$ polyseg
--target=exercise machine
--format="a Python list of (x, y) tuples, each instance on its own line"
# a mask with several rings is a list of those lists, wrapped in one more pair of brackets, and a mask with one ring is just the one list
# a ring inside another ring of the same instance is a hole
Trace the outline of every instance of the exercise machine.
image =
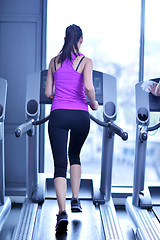
[[(144, 240), (148, 239), (151, 240), (156, 240), (160, 239), (160, 186), (154, 187), (148, 187), (145, 183), (145, 166), (146, 158), (147, 142), (148, 132), (158, 129), (160, 127), (160, 123), (156, 124), (155, 126), (149, 127), (150, 115), (150, 111), (160, 112), (160, 98), (152, 95), (152, 94), (147, 92), (142, 89), (142, 82), (136, 84), (135, 88), (136, 98), (136, 120), (137, 128), (136, 135), (135, 158), (134, 172), (133, 191), (132, 197), (128, 197), (126, 201), (126, 209), (132, 220), (133, 224), (133, 228), (137, 239)], [(153, 202), (153, 194), (157, 200)], [(158, 82), (160, 79), (151, 79)]]
[[(103, 115), (104, 121), (100, 121), (90, 114), (91, 119), (103, 127), (102, 158), (101, 172), (100, 187), (95, 185), (93, 179), (81, 179), (81, 183), (79, 195), (82, 204), (83, 212), (80, 214), (69, 214), (69, 227), (67, 235), (70, 240), (74, 236), (77, 240), (81, 235), (85, 239), (123, 239), (117, 218), (115, 209), (111, 195), (112, 163), (113, 156), (114, 138), (115, 134), (119, 135), (123, 140), (127, 140), (128, 134), (114, 123), (117, 114), (116, 109), (116, 78), (98, 71), (93, 71), (93, 83), (95, 87), (96, 99), (101, 106), (103, 103)], [(49, 116), (39, 120), (40, 104), (52, 104), (52, 99), (47, 98), (44, 93), (46, 84), (47, 70), (40, 72), (34, 73), (28, 76), (26, 94), (26, 122), (16, 128), (15, 132), (16, 137), (20, 137), (27, 132), (28, 145), (27, 143), (28, 148), (26, 182), (27, 182), (26, 199), (22, 207), (18, 225), (15, 229), (13, 236), (13, 240), (20, 239), (45, 239), (49, 240), (54, 238), (55, 232), (56, 217), (55, 217), (57, 205), (56, 196), (54, 189), (53, 178), (46, 178), (45, 174), (38, 172), (38, 162), (39, 156), (38, 145), (39, 135), (38, 127), (49, 119)], [(67, 179), (67, 200), (66, 204), (68, 209), (69, 200), (71, 199), (71, 187), (69, 179)]]
[(4, 148), (4, 129), (5, 111), (6, 105), (7, 87), (7, 81), (4, 79), (0, 78), (0, 232), (6, 219), (11, 209), (11, 202), (10, 198), (5, 196), (5, 173)]

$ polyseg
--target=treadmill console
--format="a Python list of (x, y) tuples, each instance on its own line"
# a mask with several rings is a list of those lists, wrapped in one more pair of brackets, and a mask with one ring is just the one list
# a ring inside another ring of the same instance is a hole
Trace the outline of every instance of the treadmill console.
[(46, 97), (45, 94), (46, 83), (48, 70), (43, 70), (42, 72), (41, 70), (41, 75), (40, 90), (40, 104), (50, 104), (52, 103), (52, 99)]
[[(93, 84), (95, 88), (96, 100), (98, 101), (99, 105), (103, 105), (103, 73), (98, 71), (95, 71), (94, 69), (93, 74)], [(43, 70), (42, 72), (41, 70), (41, 75), (40, 92), (40, 104), (50, 104), (52, 103), (52, 99), (47, 98), (45, 95), (46, 82), (48, 70)], [(87, 102), (89, 103), (89, 101), (87, 98)]]

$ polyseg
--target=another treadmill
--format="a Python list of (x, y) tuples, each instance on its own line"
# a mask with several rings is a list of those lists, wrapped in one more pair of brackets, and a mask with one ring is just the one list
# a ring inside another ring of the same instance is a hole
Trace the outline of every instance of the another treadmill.
[(10, 198), (5, 196), (5, 168), (4, 143), (4, 127), (5, 113), (6, 105), (7, 87), (7, 81), (4, 79), (0, 78), (0, 232), (6, 219), (11, 209), (11, 202)]
[[(160, 127), (160, 123), (159, 123), (152, 127), (149, 127), (150, 111), (160, 112), (160, 97), (153, 96), (151, 93), (148, 93), (141, 88), (142, 82), (136, 84), (135, 88), (136, 92), (136, 119), (137, 127), (136, 138), (135, 157), (134, 176), (133, 189), (133, 193), (132, 197), (128, 197), (126, 201), (126, 209), (132, 220), (133, 224), (133, 228), (137, 239), (144, 240), (160, 240), (160, 185), (156, 187), (148, 187), (145, 183), (145, 166), (147, 146), (147, 140), (148, 132), (158, 129)], [(152, 79), (152, 81), (158, 82), (160, 79)]]
[(26, 122), (21, 125), (16, 129), (15, 133), (17, 137), (21, 137), (23, 133), (27, 133), (28, 142), (27, 171), (27, 181), (26, 199), (22, 207), (19, 222), (13, 234), (13, 240), (32, 239), (41, 239), (45, 240), (56, 239), (96, 239), (115, 239), (119, 240), (123, 238), (116, 215), (116, 213), (111, 196), (112, 165), (114, 138), (115, 133), (119, 135), (123, 140), (127, 140), (128, 134), (114, 123), (117, 114), (116, 111), (116, 79), (112, 76), (97, 71), (93, 71), (93, 79), (96, 95), (96, 99), (101, 106), (103, 103), (103, 114), (104, 120), (103, 122), (90, 115), (91, 119), (103, 127), (102, 157), (101, 174), (100, 184), (90, 179), (81, 179), (81, 182), (79, 196), (80, 197), (83, 211), (82, 213), (70, 213), (70, 200), (72, 196), (71, 189), (70, 180), (67, 178), (67, 197), (66, 206), (69, 218), (68, 232), (62, 236), (55, 236), (56, 214), (58, 210), (55, 191), (54, 189), (53, 178), (49, 178), (43, 173), (38, 173), (39, 149), (38, 137), (39, 133), (38, 129), (38, 125), (42, 124), (49, 119), (49, 116), (38, 121), (39, 115), (40, 104), (51, 104), (52, 100), (47, 98), (44, 93), (46, 84), (47, 70), (43, 71), (29, 75), (27, 80), (26, 107)]

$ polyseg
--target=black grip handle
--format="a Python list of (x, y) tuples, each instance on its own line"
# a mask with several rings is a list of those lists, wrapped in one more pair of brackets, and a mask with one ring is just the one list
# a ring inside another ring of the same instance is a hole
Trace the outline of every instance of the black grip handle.
[(151, 127), (148, 127), (147, 131), (152, 131), (157, 130), (160, 126), (160, 122), (155, 125)]
[(99, 125), (105, 127), (110, 127), (108, 128), (119, 136), (125, 141), (128, 139), (128, 133), (124, 131), (122, 130), (124, 129), (122, 129), (115, 124), (111, 122), (103, 122), (96, 118), (92, 115), (90, 113), (90, 118)]
[(112, 122), (110, 122), (109, 127), (110, 131), (111, 130), (119, 136), (125, 141), (128, 139), (128, 133), (126, 132), (121, 128), (114, 123)]
[(44, 118), (40, 120), (35, 121), (34, 120), (33, 125), (39, 125), (44, 123), (49, 120), (50, 116), (49, 114), (48, 116), (47, 116)]
[(100, 120), (96, 118), (92, 115), (90, 113), (90, 118), (96, 123), (101, 126), (106, 127), (110, 126), (109, 125), (107, 122), (103, 122)]
[(35, 120), (32, 119), (18, 126), (15, 130), (15, 135), (16, 137), (20, 137), (25, 133), (32, 129), (33, 127), (33, 121)]

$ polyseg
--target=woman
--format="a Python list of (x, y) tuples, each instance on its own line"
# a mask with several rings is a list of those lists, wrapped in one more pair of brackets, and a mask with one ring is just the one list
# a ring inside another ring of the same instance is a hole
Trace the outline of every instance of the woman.
[[(54, 160), (54, 182), (59, 210), (57, 217), (56, 231), (59, 232), (66, 231), (68, 223), (68, 216), (66, 212), (66, 193), (67, 187), (66, 182), (67, 160), (67, 146), (68, 146), (68, 154), (70, 165), (70, 175), (72, 190), (71, 208), (72, 212), (82, 211), (78, 195), (80, 184), (81, 174), (80, 151), (88, 135), (90, 126), (90, 120), (87, 103), (85, 96), (85, 92), (90, 102), (90, 106), (92, 110), (98, 110), (98, 104), (95, 98), (95, 92), (92, 81), (92, 71), (93, 69), (92, 60), (86, 57), (79, 52), (83, 39), (82, 31), (80, 27), (73, 24), (66, 28), (64, 44), (58, 56), (51, 59), (49, 66), (45, 93), (47, 97), (51, 97), (55, 91), (54, 99), (52, 103), (49, 124), (48, 128), (50, 141)], [(69, 146), (67, 145), (68, 134), (70, 129)]]

